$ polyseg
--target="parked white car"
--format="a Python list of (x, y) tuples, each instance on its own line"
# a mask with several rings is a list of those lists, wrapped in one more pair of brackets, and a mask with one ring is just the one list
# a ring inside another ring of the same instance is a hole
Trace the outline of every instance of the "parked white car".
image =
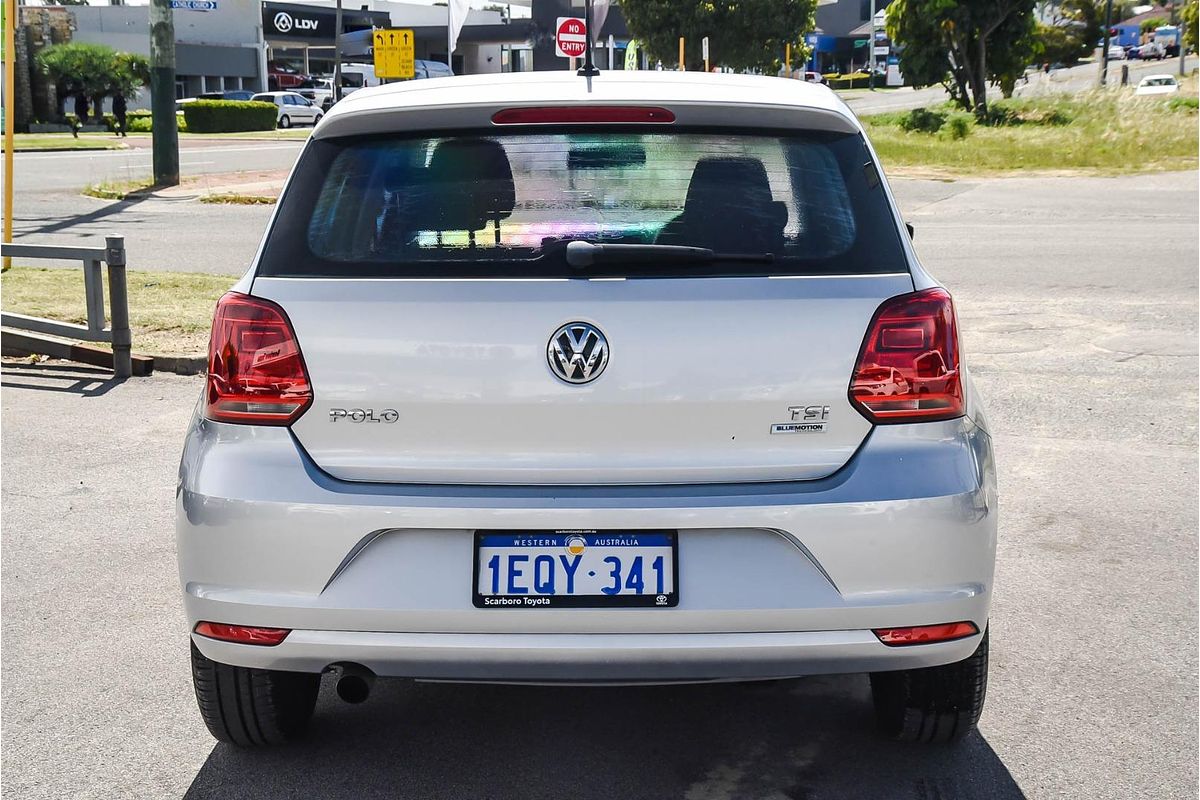
[(1123, 47), (1116, 45), (1110, 45), (1108, 52), (1108, 60), (1127, 60), (1127, 55), (1125, 50)]
[(1135, 96), (1144, 96), (1176, 94), (1180, 92), (1180, 86), (1176, 78), (1169, 74), (1157, 74), (1145, 76), (1135, 89)]
[(253, 101), (274, 103), (277, 107), (277, 125), (281, 128), (289, 128), (295, 125), (315, 125), (323, 116), (322, 110), (309, 100), (297, 93), (288, 91), (278, 91), (255, 94), (251, 99)]
[(242, 746), (279, 743), (302, 734), (313, 712), (323, 673), (345, 702), (364, 701), (377, 676), (439, 681), (578, 685), (726, 681), (869, 672), (879, 726), (893, 738), (925, 742), (955, 741), (973, 730), (985, 698), (998, 510), (992, 439), (979, 394), (963, 359), (953, 298), (921, 265), (863, 126), (828, 87), (770, 77), (692, 72), (609, 72), (587, 79), (562, 70), (409, 82), (361, 90), (336, 104), (303, 148), (250, 269), (216, 305), (205, 386), (185, 441), (176, 494), (177, 549), (197, 702), (215, 737)]

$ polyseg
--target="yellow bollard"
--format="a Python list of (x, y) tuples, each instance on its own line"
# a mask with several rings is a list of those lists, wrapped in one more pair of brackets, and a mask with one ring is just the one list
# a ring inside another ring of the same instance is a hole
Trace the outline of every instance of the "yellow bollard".
[(686, 71), (685, 62), (685, 38), (681, 36), (679, 39), (679, 67), (680, 71)]

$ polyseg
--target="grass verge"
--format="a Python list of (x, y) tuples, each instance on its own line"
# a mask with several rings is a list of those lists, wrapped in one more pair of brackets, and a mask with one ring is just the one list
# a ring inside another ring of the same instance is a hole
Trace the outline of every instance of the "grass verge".
[(75, 138), (70, 133), (48, 134), (18, 134), (14, 135), (14, 152), (69, 150), (101, 150), (124, 149), (125, 145), (114, 136), (90, 135), (85, 134)]
[[(237, 280), (235, 276), (194, 273), (128, 271), (127, 282), (134, 353), (144, 354), (196, 355), (206, 351), (213, 310), (217, 299)], [(82, 271), (77, 269), (15, 266), (0, 277), (5, 310), (66, 322), (85, 324), (86, 318)]]
[(903, 130), (904, 113), (889, 113), (863, 117), (869, 135), (885, 167), (933, 169), (960, 174), (985, 174), (1021, 171), (1078, 171), (1107, 174), (1193, 169), (1199, 164), (1197, 134), (1196, 80), (1193, 76), (1185, 85), (1185, 93), (1175, 98), (1133, 96), (1132, 90), (1091, 92), (1070, 96), (1055, 96), (1002, 100), (991, 104), (996, 124), (984, 125), (944, 107), (936, 109), (957, 122), (933, 132)]
[(232, 193), (217, 193), (202, 195), (199, 199), (200, 203), (219, 204), (249, 205), (272, 204), (276, 203), (276, 198), (267, 196)]
[(81, 193), (91, 197), (110, 200), (124, 200), (155, 188), (154, 180), (146, 179), (127, 181), (106, 181), (84, 187)]

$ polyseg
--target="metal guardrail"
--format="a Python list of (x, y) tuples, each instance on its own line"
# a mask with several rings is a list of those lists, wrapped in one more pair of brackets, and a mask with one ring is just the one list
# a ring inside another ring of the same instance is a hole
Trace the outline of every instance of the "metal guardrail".
[[(110, 342), (113, 350), (113, 369), (116, 378), (130, 377), (132, 370), (131, 344), (126, 279), (126, 255), (123, 236), (107, 236), (105, 247), (79, 247), (14, 243), (3, 243), (4, 255), (16, 258), (78, 260), (83, 264), (87, 315), (87, 325), (64, 323), (21, 314), (0, 312), (0, 326), (9, 327), (94, 342)], [(108, 271), (111, 326), (106, 329), (103, 284), (101, 262), (107, 265)]]

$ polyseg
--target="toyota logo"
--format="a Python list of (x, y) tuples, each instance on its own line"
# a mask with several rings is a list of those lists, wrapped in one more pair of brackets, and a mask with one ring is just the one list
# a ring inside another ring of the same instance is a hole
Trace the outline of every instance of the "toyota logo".
[(281, 11), (276, 14), (273, 19), (274, 25), (279, 32), (284, 33), (290, 32), (293, 26), (293, 21), (291, 16), (286, 12)]
[(577, 321), (565, 324), (555, 331), (548, 343), (547, 358), (551, 371), (560, 379), (571, 384), (586, 384), (596, 379), (605, 370), (609, 355), (609, 345), (603, 333), (591, 324)]

